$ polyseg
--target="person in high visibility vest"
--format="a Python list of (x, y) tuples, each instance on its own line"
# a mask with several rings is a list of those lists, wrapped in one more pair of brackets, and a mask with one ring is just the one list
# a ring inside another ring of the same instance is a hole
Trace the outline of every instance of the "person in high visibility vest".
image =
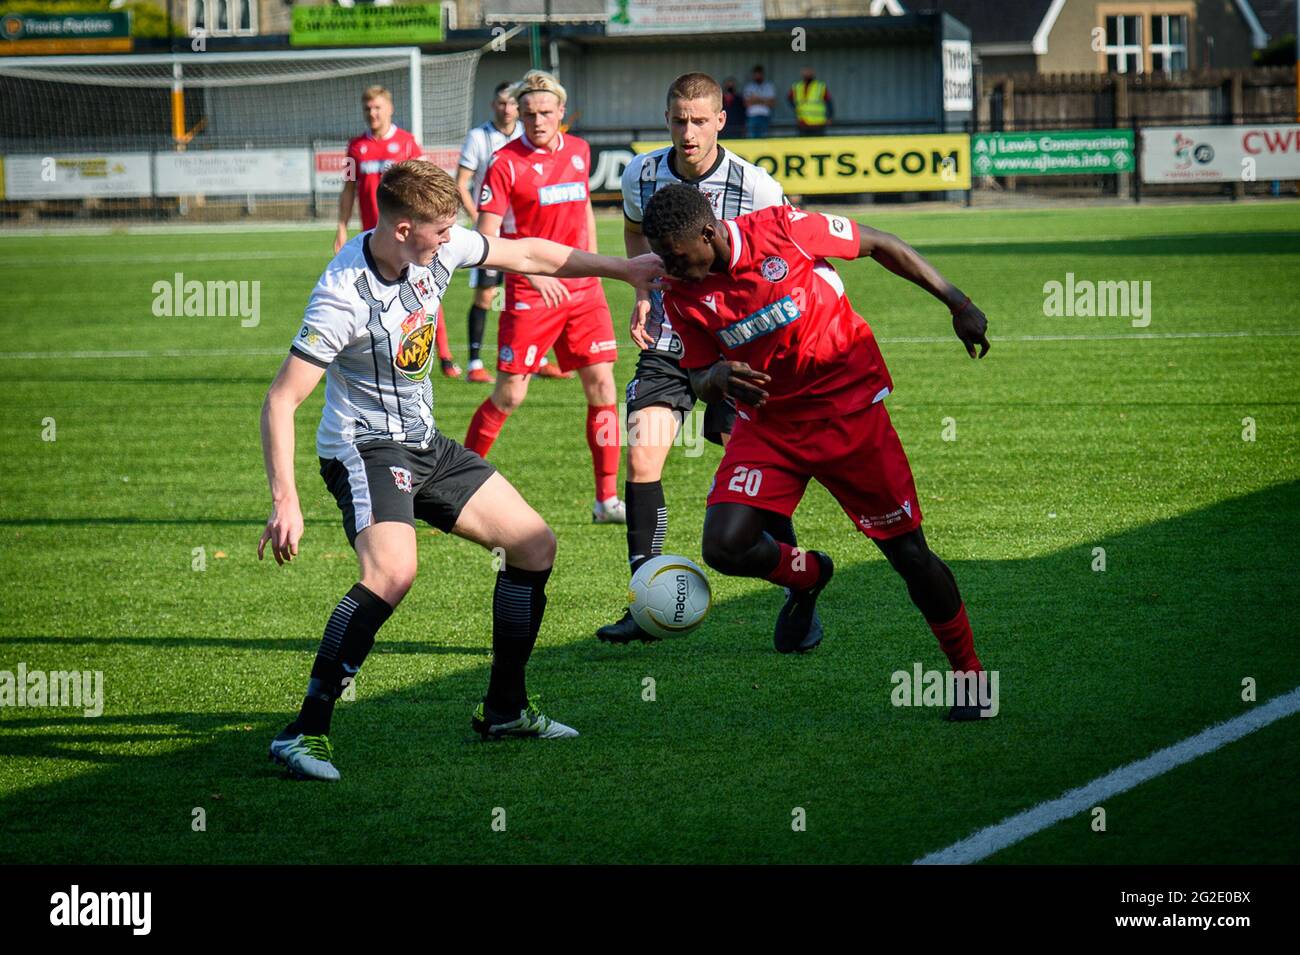
[(831, 97), (825, 83), (816, 79), (814, 70), (810, 67), (803, 67), (801, 80), (792, 85), (786, 99), (794, 109), (800, 135), (824, 135), (833, 117), (833, 106)]

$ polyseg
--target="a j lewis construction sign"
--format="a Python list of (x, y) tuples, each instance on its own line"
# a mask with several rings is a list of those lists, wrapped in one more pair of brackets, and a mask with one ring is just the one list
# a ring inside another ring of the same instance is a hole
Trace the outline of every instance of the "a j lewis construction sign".
[(973, 171), (976, 175), (997, 176), (1076, 175), (1125, 173), (1134, 171), (1134, 134), (1132, 130), (1105, 129), (1037, 132), (974, 134), (972, 138)]

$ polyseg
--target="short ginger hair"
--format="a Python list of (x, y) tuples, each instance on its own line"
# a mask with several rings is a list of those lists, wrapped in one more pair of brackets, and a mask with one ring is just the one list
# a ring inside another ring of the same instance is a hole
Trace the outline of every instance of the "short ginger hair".
[(455, 218), (460, 205), (460, 198), (455, 183), (449, 174), (431, 162), (419, 159), (410, 159), (393, 165), (384, 173), (377, 190), (377, 202), (381, 216), (390, 221), (405, 218), (418, 222), (433, 222)]

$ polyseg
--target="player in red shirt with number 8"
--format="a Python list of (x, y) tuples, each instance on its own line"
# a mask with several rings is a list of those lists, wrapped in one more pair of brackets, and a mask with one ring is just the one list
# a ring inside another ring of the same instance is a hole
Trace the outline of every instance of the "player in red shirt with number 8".
[[(952, 313), (955, 332), (973, 358), (988, 352), (985, 315), (913, 249), (894, 236), (861, 226), (845, 217), (777, 206), (719, 223), (708, 201), (695, 189), (674, 184), (658, 191), (645, 206), (642, 230), (670, 277), (664, 289), (664, 305), (685, 348), (681, 366), (690, 371), (694, 392), (705, 401), (736, 400), (739, 417), (709, 493), (703, 533), (703, 557), (712, 568), (729, 575), (765, 578), (789, 590), (776, 624), (775, 645), (782, 652), (810, 650), (821, 638), (812, 624), (816, 600), (834, 574), (830, 556), (781, 544), (764, 531), (764, 510), (791, 516), (811, 478), (825, 486), (862, 532), (873, 540), (905, 581), (909, 594), (937, 637), (954, 670), (966, 673), (981, 671), (964, 605), (950, 569), (929, 549), (921, 529), (921, 513), (910, 466), (883, 404), (893, 385), (871, 329), (847, 300), (842, 282), (825, 258), (853, 259), (868, 256), (944, 301)], [(975, 719), (984, 714), (978, 704), (952, 706), (948, 719)]]

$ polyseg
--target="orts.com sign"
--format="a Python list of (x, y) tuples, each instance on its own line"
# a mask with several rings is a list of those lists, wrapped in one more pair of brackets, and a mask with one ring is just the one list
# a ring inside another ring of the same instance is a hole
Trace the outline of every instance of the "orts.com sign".
[(1300, 179), (1300, 124), (1237, 126), (1151, 128), (1142, 131), (1142, 178), (1145, 183), (1220, 182)]
[[(799, 195), (921, 191), (965, 190), (970, 188), (970, 137), (964, 134), (935, 134), (890, 136), (789, 138), (724, 141), (723, 146), (768, 171), (780, 182), (787, 193)], [(633, 148), (639, 153), (650, 151), (667, 143), (633, 142)]]

